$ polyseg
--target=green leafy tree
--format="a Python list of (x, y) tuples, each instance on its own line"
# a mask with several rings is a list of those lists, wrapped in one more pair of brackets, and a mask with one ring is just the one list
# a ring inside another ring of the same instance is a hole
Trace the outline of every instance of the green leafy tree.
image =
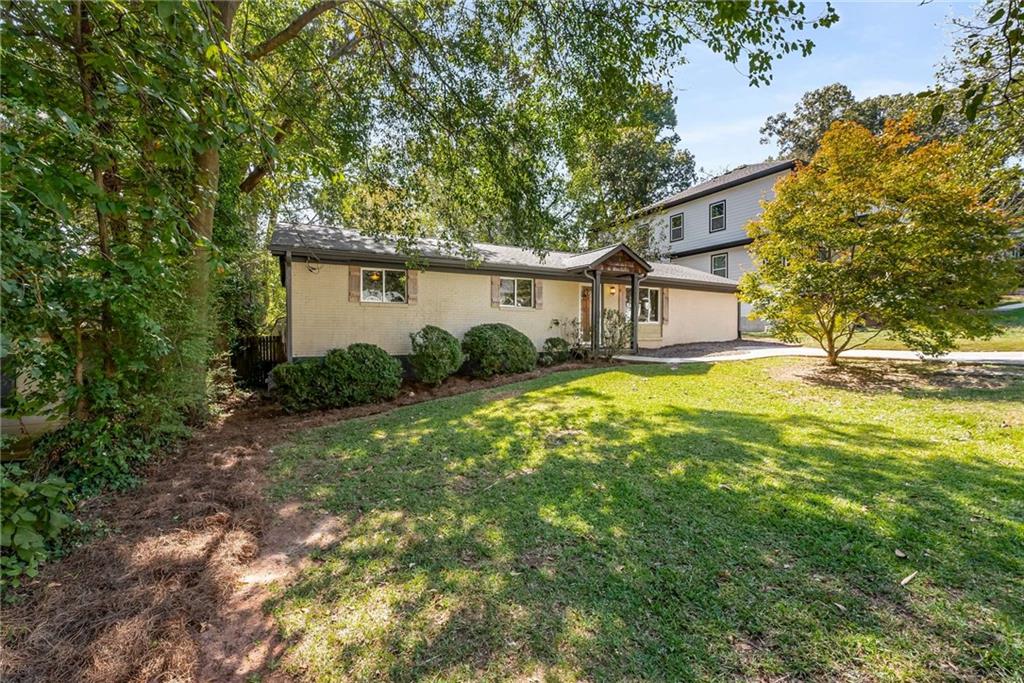
[[(792, 113), (780, 113), (770, 116), (760, 129), (762, 144), (776, 143), (783, 157), (809, 160), (816, 152), (823, 136), (835, 121), (849, 121), (857, 123), (876, 134), (883, 132), (886, 121), (900, 118), (909, 112), (924, 113), (928, 109), (929, 103), (912, 94), (881, 95), (858, 100), (845, 84), (835, 83), (805, 93), (795, 105)], [(917, 118), (916, 131), (925, 142), (957, 135), (967, 126), (961, 117), (950, 117), (940, 122), (926, 123), (927, 117), (923, 115)]]
[(984, 200), (973, 169), (963, 170), (963, 150), (959, 144), (936, 142), (921, 145), (910, 117), (889, 124), (880, 136), (853, 122), (833, 123), (812, 160), (776, 185), (776, 198), (765, 204), (762, 216), (748, 227), (757, 270), (741, 278), (741, 295), (782, 339), (796, 341), (802, 333), (816, 340), (834, 365), (842, 352), (855, 347), (853, 334), (869, 324), (879, 332), (885, 329), (911, 348), (933, 355), (953, 348), (955, 339), (985, 337), (995, 332), (992, 321), (980, 310), (995, 303), (1013, 278), (1012, 265), (1003, 255), (1016, 221), (993, 202)]
[(694, 158), (689, 151), (681, 148), (679, 136), (671, 132), (676, 123), (673, 98), (669, 90), (653, 85), (642, 89), (636, 102), (615, 127), (584, 132), (575, 156), (570, 162), (570, 175), (566, 193), (573, 217), (572, 234), (581, 236), (591, 248), (616, 241), (625, 241), (642, 251), (650, 250), (641, 237), (650, 231), (631, 230), (617, 219), (651, 203), (664, 196), (684, 189), (693, 183), (695, 176)]
[[(77, 471), (97, 488), (169, 435), (181, 432), (182, 417), (204, 417), (205, 373), (216, 342), (225, 343), (259, 316), (259, 302), (232, 294), (266, 281), (249, 261), (267, 217), (297, 211), (407, 238), (429, 233), (467, 244), (485, 223), (498, 224), (509, 241), (544, 249), (555, 236), (561, 175), (587, 132), (618, 122), (651, 76), (668, 72), (689, 42), (703, 42), (733, 62), (746, 58), (752, 82), (767, 82), (775, 55), (809, 51), (814, 43), (790, 32), (836, 20), (828, 5), (815, 21), (801, 3), (592, 3), (582, 1), (480, 3), (428, 0), (393, 3), (374, 0), (121, 2), (5, 2), (0, 19), (3, 144), (0, 148), (4, 370), (33, 380), (4, 408), (22, 415), (52, 404), (71, 418), (60, 439), (52, 440), (39, 466)], [(92, 467), (107, 474), (89, 478)]]
[(946, 62), (939, 75), (954, 96), (953, 107), (947, 98), (941, 98), (933, 106), (932, 117), (935, 122), (956, 108), (969, 121), (975, 121), (986, 112), (997, 108), (1010, 109), (1020, 116), (1020, 108), (1024, 102), (1024, 78), (1022, 74), (1021, 60), (1024, 55), (1024, 4), (1019, 0), (985, 0), (976, 9), (973, 17), (968, 19), (954, 18), (953, 22), (958, 34), (954, 46), (954, 59)]

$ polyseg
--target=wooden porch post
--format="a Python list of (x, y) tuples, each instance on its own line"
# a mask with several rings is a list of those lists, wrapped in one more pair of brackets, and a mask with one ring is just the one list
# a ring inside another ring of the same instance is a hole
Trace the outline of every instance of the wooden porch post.
[(603, 340), (602, 327), (603, 301), (603, 289), (600, 270), (594, 270), (594, 276), (591, 306), (592, 323), (591, 324), (591, 343), (592, 351), (596, 353), (601, 348), (601, 344)]
[(638, 289), (639, 281), (639, 276), (635, 273), (631, 273), (630, 277), (631, 285), (630, 305), (631, 319), (631, 328), (632, 338), (631, 350), (633, 354), (637, 354), (639, 350), (638, 325), (638, 314), (639, 294)]

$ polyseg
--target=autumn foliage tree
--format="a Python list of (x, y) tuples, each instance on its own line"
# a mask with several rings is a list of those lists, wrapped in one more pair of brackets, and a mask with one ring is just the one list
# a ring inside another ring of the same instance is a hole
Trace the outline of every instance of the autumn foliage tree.
[(756, 269), (741, 280), (741, 297), (752, 304), (755, 314), (769, 321), (778, 337), (795, 341), (802, 333), (814, 338), (834, 365), (841, 353), (867, 342), (855, 342), (855, 332), (869, 326), (875, 333), (887, 331), (913, 349), (933, 355), (954, 348), (954, 339), (988, 337), (996, 331), (982, 309), (995, 303), (1012, 283), (1012, 263), (1005, 258), (1015, 219), (981, 195), (983, 169), (965, 166), (960, 145), (935, 141), (921, 146), (911, 116), (888, 124), (879, 136), (853, 122), (833, 123), (810, 162), (776, 184), (776, 197), (765, 205), (762, 217), (748, 227)]

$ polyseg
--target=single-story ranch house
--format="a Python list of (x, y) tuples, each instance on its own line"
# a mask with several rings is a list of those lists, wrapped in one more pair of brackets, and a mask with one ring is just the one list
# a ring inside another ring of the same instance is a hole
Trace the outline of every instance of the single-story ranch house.
[[(395, 242), (374, 238), (352, 230), (324, 226), (291, 224), (278, 226), (271, 239), (270, 251), (279, 258), (287, 302), (285, 343), (288, 359), (322, 356), (332, 349), (358, 342), (374, 343), (395, 356), (410, 353), (410, 334), (431, 323), (459, 337), (476, 324), (503, 322), (526, 334), (539, 347), (546, 338), (559, 335), (552, 322), (579, 319), (583, 338), (596, 348), (601, 322), (599, 312), (609, 307), (629, 316), (629, 310), (639, 310), (639, 315), (631, 318), (634, 350), (691, 342), (732, 340), (738, 337), (738, 307), (735, 281), (676, 264), (648, 262), (622, 243), (582, 253), (549, 252), (541, 256), (527, 249), (487, 244), (474, 244), (475, 255), (465, 256), (432, 239), (416, 240), (403, 252)], [(415, 255), (415, 269), (409, 268), (410, 252)]]

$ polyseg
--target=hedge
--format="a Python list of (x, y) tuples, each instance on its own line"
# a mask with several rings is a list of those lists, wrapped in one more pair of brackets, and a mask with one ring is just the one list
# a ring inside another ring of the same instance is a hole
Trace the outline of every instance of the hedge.
[(428, 324), (417, 332), (410, 334), (412, 353), (409, 359), (414, 375), (422, 382), (433, 385), (438, 385), (445, 379), (456, 372), (463, 365), (464, 357), (458, 340), (446, 330)]
[(472, 328), (465, 334), (462, 345), (463, 350), (467, 357), (466, 368), (471, 375), (484, 378), (499, 374), (510, 374), (530, 371), (536, 367), (538, 356), (537, 351), (528, 337), (508, 325), (500, 323), (481, 324)]
[(335, 349), (328, 352), (325, 357), (277, 365), (273, 370), (274, 396), (286, 411), (293, 412), (315, 409), (344, 407), (393, 399), (397, 395), (402, 379), (401, 363), (373, 344), (356, 343), (345, 349)]

